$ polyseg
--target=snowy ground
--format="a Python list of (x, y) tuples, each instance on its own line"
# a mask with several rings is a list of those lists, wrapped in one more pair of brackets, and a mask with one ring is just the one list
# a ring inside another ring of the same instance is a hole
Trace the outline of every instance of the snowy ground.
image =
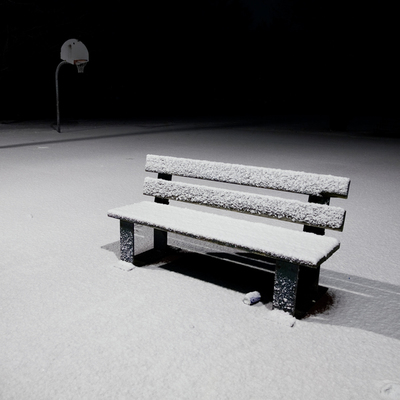
[[(400, 245), (399, 181), (400, 167), (400, 139), (380, 138), (359, 131), (345, 134), (264, 123), (168, 122), (163, 123), (113, 122), (84, 122), (67, 125), (61, 135), (52, 129), (49, 122), (40, 122), (0, 125), (0, 179), (2, 187), (0, 245), (0, 396), (1, 400), (117, 399), (400, 399)], [(344, 233), (327, 233), (340, 239), (342, 248), (322, 266), (321, 284), (328, 287), (335, 302), (330, 309), (294, 323), (290, 317), (273, 310), (268, 302), (247, 306), (242, 301), (249, 279), (244, 268), (237, 280), (209, 277), (220, 267), (202, 259), (209, 278), (195, 277), (201, 269), (190, 256), (182, 268), (153, 266), (125, 271), (114, 267), (118, 260), (119, 227), (116, 220), (106, 217), (109, 209), (146, 199), (142, 194), (145, 157), (147, 153), (168, 155), (348, 176), (352, 179), (349, 200), (334, 199), (331, 204), (346, 207), (347, 215)]]

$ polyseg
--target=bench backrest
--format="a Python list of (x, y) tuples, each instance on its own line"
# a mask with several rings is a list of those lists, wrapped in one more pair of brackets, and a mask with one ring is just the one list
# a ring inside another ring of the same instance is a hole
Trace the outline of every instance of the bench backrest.
[[(156, 196), (156, 201), (166, 203), (170, 200), (174, 200), (209, 206), (303, 224), (306, 231), (323, 234), (325, 228), (342, 231), (346, 212), (342, 208), (329, 206), (330, 197), (347, 198), (350, 182), (348, 178), (285, 170), (266, 168), (165, 156), (147, 155), (145, 171), (158, 173), (158, 179), (147, 177), (144, 184), (144, 195)], [(308, 202), (283, 198), (212, 187), (189, 183), (171, 181), (173, 175), (207, 180), (303, 194), (308, 195)]]

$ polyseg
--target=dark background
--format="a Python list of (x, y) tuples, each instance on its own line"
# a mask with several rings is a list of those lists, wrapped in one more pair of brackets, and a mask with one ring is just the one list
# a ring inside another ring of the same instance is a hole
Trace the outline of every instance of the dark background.
[(38, 118), (55, 116), (55, 71), (60, 59), (60, 48), (66, 40), (74, 38), (82, 41), (89, 49), (90, 60), (83, 74), (79, 74), (73, 65), (62, 66), (59, 76), (60, 94), (63, 117), (146, 117), (228, 115), (329, 114), (332, 128), (345, 129), (348, 120), (355, 115), (375, 115), (397, 117), (399, 92), (398, 27), (396, 13), (383, 2), (356, 4), (350, 1), (290, 0), (206, 0), (129, 2), (117, 0), (108, 2), (78, 1), (59, 1), (49, 4), (44, 1), (21, 1), (1, 0), (0, 51), (0, 120)]

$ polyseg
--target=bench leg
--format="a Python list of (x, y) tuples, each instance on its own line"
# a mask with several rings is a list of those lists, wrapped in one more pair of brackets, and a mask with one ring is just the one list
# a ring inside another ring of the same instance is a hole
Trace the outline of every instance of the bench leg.
[(154, 248), (144, 252), (135, 256), (134, 247), (134, 223), (132, 223), (120, 220), (120, 260), (138, 266), (142, 266), (156, 262), (166, 254), (168, 249), (167, 242), (167, 232), (154, 229)]
[[(154, 243), (153, 248), (136, 255), (133, 254), (134, 260), (133, 264), (138, 267), (144, 266), (158, 262), (163, 259), (163, 257), (167, 254), (169, 249), (167, 245), (167, 232), (162, 231), (160, 230), (154, 229)], [(122, 255), (122, 249), (121, 252)]]
[(167, 249), (167, 232), (156, 229), (154, 229), (154, 249), (158, 252), (165, 253)]
[(306, 312), (318, 298), (319, 288), (319, 283), (320, 267), (315, 268), (305, 267), (300, 267), (299, 274), (299, 280), (297, 296), (297, 303), (296, 307), (299, 311)]
[(120, 257), (121, 261), (123, 261), (134, 264), (134, 224), (121, 220), (120, 221)]
[(287, 312), (294, 316), (296, 308), (296, 301), (299, 277), (299, 266), (288, 262), (281, 261), (277, 261), (275, 275), (273, 299), (273, 308)]

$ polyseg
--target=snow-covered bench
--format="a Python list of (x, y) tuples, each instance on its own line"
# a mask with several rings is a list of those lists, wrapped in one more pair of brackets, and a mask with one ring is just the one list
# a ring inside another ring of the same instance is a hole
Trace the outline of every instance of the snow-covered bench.
[[(314, 299), (317, 293), (320, 265), (338, 249), (340, 244), (336, 238), (324, 236), (325, 229), (342, 231), (345, 218), (345, 209), (328, 205), (331, 197), (347, 198), (350, 182), (348, 178), (284, 170), (153, 155), (147, 155), (145, 171), (158, 174), (157, 178), (145, 177), (143, 194), (156, 197), (154, 202), (142, 202), (110, 210), (107, 216), (120, 219), (120, 245), (122, 262), (135, 264), (134, 243), (134, 223), (154, 228), (154, 250), (163, 254), (168, 250), (167, 232), (172, 232), (269, 257), (276, 260), (273, 307), (298, 316), (300, 312), (296, 306), (296, 302)], [(304, 225), (303, 231), (268, 225), (262, 217), (252, 221), (237, 218), (237, 213), (231, 216), (221, 215), (200, 210), (168, 205), (170, 200), (179, 201), (282, 220)], [(308, 202), (255, 193), (241, 191), (207, 186), (198, 180), (193, 183), (185, 181), (172, 181), (172, 176), (199, 179), (308, 195)]]

